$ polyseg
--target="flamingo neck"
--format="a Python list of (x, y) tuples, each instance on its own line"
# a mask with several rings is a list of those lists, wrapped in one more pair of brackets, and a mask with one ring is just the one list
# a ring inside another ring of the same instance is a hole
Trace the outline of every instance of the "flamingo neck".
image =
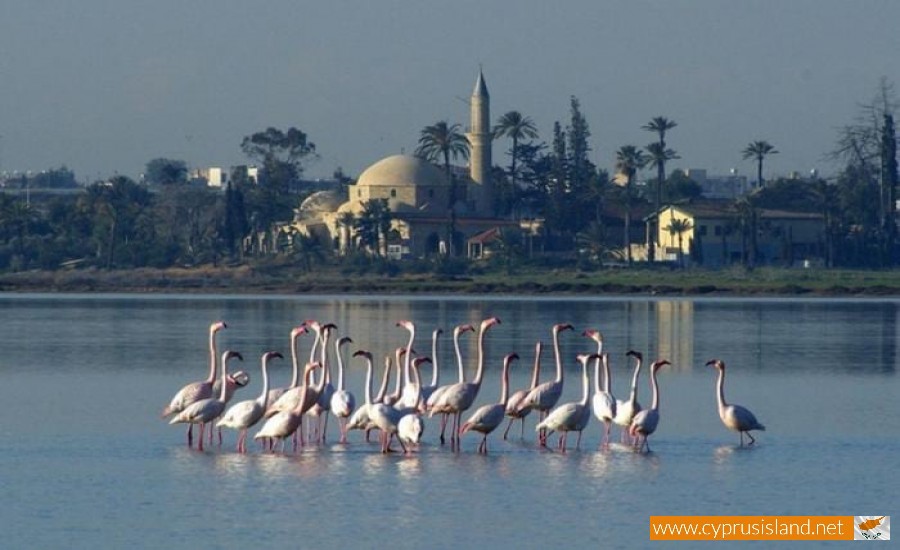
[(581, 403), (583, 407), (586, 407), (589, 401), (590, 383), (588, 369), (588, 365), (589, 359), (585, 359), (582, 363), (583, 395)]
[(659, 393), (657, 377), (657, 369), (652, 367), (650, 375), (650, 379), (652, 391), (652, 402), (651, 409), (656, 410), (659, 408)]
[(224, 402), (226, 401), (227, 391), (227, 362), (225, 356), (223, 356), (222, 361), (221, 387), (219, 401)]
[(389, 378), (391, 366), (390, 358), (386, 356), (385, 362), (384, 371), (381, 384), (379, 390), (378, 394), (376, 395), (375, 402), (382, 402), (386, 394), (388, 383), (389, 385)]
[(506, 360), (503, 365), (501, 381), (501, 389), (500, 404), (505, 407), (507, 403), (508, 399), (509, 389), (509, 373), (510, 361)]
[(215, 380), (216, 376), (218, 353), (216, 343), (216, 338), (217, 330), (214, 329), (210, 331), (209, 342), (209, 352), (210, 356), (208, 381), (211, 385)]
[(299, 367), (298, 348), (297, 350), (298, 344), (299, 334), (292, 334), (291, 339), (291, 347), (292, 369), (292, 377), (290, 387), (295, 387), (299, 384), (300, 371)]
[(554, 353), (556, 364), (556, 382), (563, 382), (563, 367), (562, 363), (560, 346), (559, 341), (559, 331), (555, 329), (551, 332), (553, 332), (553, 343)]
[(601, 360), (599, 357), (595, 360), (593, 369), (594, 375), (594, 389), (595, 393), (601, 393), (600, 376), (600, 364)]
[(365, 394), (365, 401), (366, 405), (370, 405), (372, 402), (372, 378), (373, 370), (371, 358), (367, 358), (367, 364), (364, 396)]
[(487, 328), (483, 328), (480, 330), (477, 349), (477, 370), (473, 382), (476, 386), (480, 386), (482, 380), (484, 368), (484, 345)]
[(457, 359), (458, 367), (458, 373), (459, 383), (463, 383), (465, 380), (465, 375), (463, 361), (459, 340), (460, 332), (456, 331), (454, 335), (454, 343), (455, 351)]
[(331, 382), (330, 369), (330, 364), (328, 363), (327, 352), (327, 348), (330, 337), (331, 330), (326, 328), (323, 332), (322, 336), (321, 355), (321, 365), (323, 373), (322, 374), (319, 383), (319, 391), (327, 384)]
[(608, 393), (610, 392), (611, 382), (611, 378), (608, 357), (608, 355), (602, 356), (604, 380), (603, 385), (603, 390)]
[(259, 399), (263, 409), (267, 408), (268, 402), (269, 383), (268, 372), (268, 358), (263, 360), (261, 367), (263, 387)]
[(633, 376), (631, 388), (631, 397), (632, 401), (636, 401), (637, 389), (638, 380), (640, 371), (642, 364), (642, 359), (636, 359), (636, 364)]
[(432, 372), (431, 387), (437, 388), (439, 382), (439, 370), (438, 347), (439, 334), (436, 330), (433, 335), (432, 356)]
[[(420, 374), (418, 365), (412, 365), (411, 367), (412, 375), (414, 379), (414, 383), (416, 387), (420, 387), (421, 382), (420, 378)], [(416, 393), (416, 400), (413, 406), (414, 410), (418, 410), (421, 405), (422, 395), (420, 391)]]
[(395, 383), (394, 392), (391, 394), (397, 398), (401, 395), (402, 391), (402, 381), (403, 375), (400, 358), (400, 356), (398, 353), (396, 364), (397, 377)]
[(405, 383), (409, 385), (411, 378), (410, 370), (411, 368), (411, 357), (415, 334), (415, 329), (413, 325), (409, 325), (408, 329), (410, 333), (410, 337), (406, 349), (406, 355), (404, 363), (404, 371)]
[(343, 360), (341, 352), (340, 340), (336, 344), (336, 356), (338, 371), (338, 382), (337, 389), (343, 392), (344, 388), (344, 369)]
[(720, 368), (719, 371), (717, 383), (717, 399), (718, 407), (720, 411), (724, 409), (727, 405), (724, 395), (724, 382), (725, 374), (724, 369)]
[(535, 352), (535, 359), (532, 376), (531, 383), (531, 389), (535, 388), (538, 384), (539, 377), (540, 371), (540, 358), (542, 351), (542, 346), (541, 342), (537, 342)]

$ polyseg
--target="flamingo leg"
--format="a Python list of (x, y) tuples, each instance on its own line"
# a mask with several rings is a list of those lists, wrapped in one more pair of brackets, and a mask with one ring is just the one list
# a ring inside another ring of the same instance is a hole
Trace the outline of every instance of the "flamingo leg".
[(576, 450), (579, 450), (580, 448), (580, 442), (582, 438), (582, 431), (578, 431), (578, 433), (576, 443)]
[(187, 435), (188, 446), (192, 448), (193, 438), (193, 431), (192, 433), (193, 424), (188, 424)]
[(441, 418), (440, 423), (441, 427), (440, 438), (441, 445), (445, 444), (445, 431), (448, 420), (448, 415), (445, 413), (441, 413)]
[(198, 443), (198, 450), (202, 451), (203, 450), (204, 432), (205, 425), (204, 423), (200, 423)]
[(748, 446), (753, 445), (755, 442), (755, 437), (754, 439), (752, 435), (748, 430), (747, 435), (750, 440)]
[(503, 435), (503, 439), (507, 441), (507, 436), (512, 424), (513, 424), (514, 418), (510, 417)]
[(525, 430), (524, 420), (524, 416), (520, 418), (520, 428), (521, 426), (520, 440), (524, 440)]

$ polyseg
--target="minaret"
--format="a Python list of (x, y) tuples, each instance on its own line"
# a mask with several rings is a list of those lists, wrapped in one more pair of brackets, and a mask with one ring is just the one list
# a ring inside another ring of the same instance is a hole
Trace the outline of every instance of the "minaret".
[(491, 156), (492, 142), (492, 135), (490, 124), (489, 94), (484, 79), (483, 74), (480, 69), (470, 101), (470, 131), (467, 135), (470, 145), (470, 177), (473, 183), (469, 188), (468, 193), (469, 200), (474, 202), (474, 209), (477, 213), (488, 215), (492, 212), (492, 183), (490, 178), (492, 162)]

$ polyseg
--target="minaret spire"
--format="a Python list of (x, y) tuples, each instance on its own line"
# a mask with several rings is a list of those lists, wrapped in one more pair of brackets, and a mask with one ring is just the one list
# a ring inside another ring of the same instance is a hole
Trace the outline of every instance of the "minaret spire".
[(473, 183), (470, 187), (468, 195), (469, 199), (474, 202), (474, 210), (481, 214), (490, 214), (492, 207), (492, 185), (490, 180), (492, 136), (490, 124), (490, 98), (484, 77), (481, 65), (479, 65), (479, 72), (470, 101), (470, 131), (467, 135), (470, 145), (470, 177)]

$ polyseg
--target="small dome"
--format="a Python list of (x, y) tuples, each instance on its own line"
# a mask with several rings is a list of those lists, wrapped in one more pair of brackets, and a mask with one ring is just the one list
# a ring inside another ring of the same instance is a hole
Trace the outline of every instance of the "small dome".
[(446, 186), (447, 182), (441, 170), (429, 162), (417, 157), (408, 155), (394, 155), (383, 159), (370, 166), (360, 176), (357, 183), (358, 186), (390, 186), (394, 187), (405, 186)]
[(313, 193), (301, 202), (299, 209), (301, 213), (309, 214), (335, 212), (346, 200), (342, 193), (332, 190), (326, 190)]

